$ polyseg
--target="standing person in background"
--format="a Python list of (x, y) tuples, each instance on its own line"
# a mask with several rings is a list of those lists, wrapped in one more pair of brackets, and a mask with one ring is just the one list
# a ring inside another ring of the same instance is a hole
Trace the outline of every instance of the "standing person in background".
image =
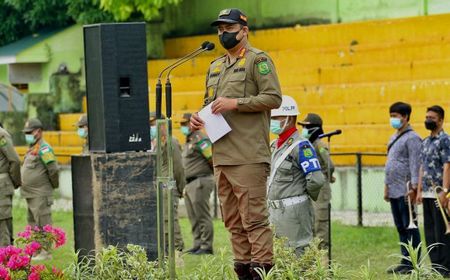
[(441, 202), (447, 207), (448, 200), (444, 199), (448, 194), (450, 186), (450, 140), (449, 136), (443, 129), (445, 114), (444, 110), (440, 105), (435, 105), (427, 108), (425, 124), (426, 129), (430, 130), (430, 134), (422, 143), (422, 147), (420, 157), (421, 162), (420, 169), (420, 174), (417, 195), (417, 203), (423, 203), (424, 226), (426, 246), (437, 245), (429, 254), (433, 267), (440, 272), (443, 276), (450, 277), (450, 235), (445, 234), (447, 226), (444, 221), (442, 215), (436, 205), (436, 197), (434, 191), (434, 186), (440, 186), (445, 190), (440, 193)]
[(288, 246), (294, 248), (296, 255), (300, 257), (313, 239), (314, 215), (314, 209), (312, 201), (317, 199), (325, 181), (318, 158), (310, 142), (299, 134), (296, 127), (297, 116), (299, 113), (297, 104), (292, 97), (283, 95), (281, 107), (271, 111), (271, 132), (279, 136), (271, 145), (272, 152), (271, 171), (268, 186), (268, 203), (271, 222), (274, 226), (277, 237), (288, 237)]
[(186, 137), (186, 142), (182, 153), (186, 179), (185, 198), (185, 202), (187, 213), (190, 221), (194, 241), (193, 246), (188, 252), (196, 255), (207, 254), (213, 254), (213, 239), (214, 231), (209, 202), (212, 190), (215, 188), (215, 184), (213, 175), (212, 152), (212, 144), (208, 137), (200, 131), (191, 131), (188, 125), (192, 114), (187, 113), (183, 115), (183, 119), (180, 123), (182, 132)]
[(14, 189), (18, 189), (21, 184), (20, 165), (20, 160), (18, 155), (14, 148), (10, 134), (4, 129), (0, 122), (0, 247), (5, 247), (12, 244), (13, 240), (13, 230), (12, 207), (12, 200), (14, 193)]
[[(53, 202), (53, 190), (59, 187), (59, 170), (56, 158), (52, 148), (43, 138), (43, 125), (39, 119), (31, 118), (25, 124), (24, 131), (26, 141), (29, 146), (29, 150), (27, 151), (21, 171), (22, 179), (21, 196), (26, 199), (28, 208), (27, 219), (29, 225), (41, 227), (52, 224), (51, 209)], [(39, 260), (51, 258), (51, 254), (42, 250), (39, 255), (34, 258)]]
[[(226, 50), (226, 54), (213, 61), (209, 68), (206, 81), (205, 105), (212, 103), (211, 109), (213, 114), (221, 114), (233, 130), (213, 144), (213, 155), (214, 171), (225, 226), (231, 234), (231, 240), (234, 257), (234, 268), (239, 279), (261, 279), (256, 268), (261, 269), (268, 273), (273, 265), (273, 243), (272, 232), (269, 225), (266, 196), (266, 183), (270, 168), (269, 130), (270, 110), (279, 107), (281, 103), (281, 91), (276, 70), (270, 57), (264, 52), (250, 46), (248, 39), (249, 31), (247, 15), (237, 9), (225, 9), (220, 12), (217, 20), (213, 21), (212, 26), (216, 26), (220, 43)], [(197, 112), (191, 116), (190, 126), (192, 130), (199, 130), (205, 125)]]
[(88, 132), (88, 122), (87, 115), (85, 114), (83, 114), (79, 119), (75, 125), (77, 128), (77, 133), (79, 137), (85, 140), (85, 142), (83, 145), (82, 155), (83, 154), (89, 154)]
[[(407, 244), (411, 242), (414, 248), (418, 247), (420, 243), (420, 234), (418, 228), (407, 228), (410, 224), (409, 209), (411, 206), (414, 223), (417, 227), (417, 215), (414, 207), (419, 177), (421, 143), (422, 143), (420, 136), (413, 130), (409, 123), (412, 110), (409, 104), (401, 102), (396, 102), (390, 106), (389, 110), (390, 116), (390, 126), (397, 130), (391, 137), (388, 143), (387, 152), (387, 159), (385, 167), (385, 179), (384, 200), (390, 203), (392, 213), (395, 225), (398, 232), (400, 242)], [(400, 246), (401, 252), (404, 257), (399, 265), (393, 268), (389, 268), (386, 272), (402, 274), (409, 273), (412, 268), (411, 262), (405, 259), (410, 255), (404, 246)], [(409, 194), (412, 205), (408, 205), (407, 197)], [(412, 185), (410, 188), (408, 182)]]
[[(313, 202), (315, 215), (314, 230), (314, 236), (322, 240), (319, 245), (319, 249), (328, 250), (330, 245), (330, 239), (329, 241), (330, 234), (329, 221), (330, 223), (329, 209), (331, 201), (331, 189), (330, 184), (335, 180), (333, 176), (334, 170), (334, 165), (330, 158), (329, 147), (319, 139), (319, 135), (323, 134), (323, 123), (322, 119), (318, 114), (312, 113), (308, 113), (306, 117), (303, 121), (297, 123), (303, 126), (302, 133), (301, 133), (303, 137), (309, 140), (312, 144), (319, 160), (322, 172), (326, 179), (324, 185), (321, 189), (317, 201)], [(328, 259), (327, 257), (326, 263), (328, 263)]]
[[(177, 252), (177, 259), (184, 248), (184, 242), (182, 237), (181, 230), (179, 223), (178, 210), (179, 200), (183, 197), (183, 193), (186, 183), (184, 170), (182, 160), (181, 150), (180, 145), (176, 138), (172, 137), (173, 159), (173, 175), (176, 182), (176, 187), (173, 193), (174, 201), (174, 236), (175, 248)], [(152, 151), (156, 151), (157, 144), (158, 142), (156, 138), (157, 131), (156, 122), (156, 112), (150, 112), (149, 122), (150, 126), (150, 130), (151, 146)], [(162, 172), (164, 173), (168, 173), (168, 166), (167, 157), (163, 155)], [(165, 220), (167, 224), (167, 213), (165, 213)], [(167, 149), (163, 149), (163, 153), (167, 151)], [(163, 199), (167, 200), (167, 196)], [(163, 115), (162, 118), (166, 118)]]

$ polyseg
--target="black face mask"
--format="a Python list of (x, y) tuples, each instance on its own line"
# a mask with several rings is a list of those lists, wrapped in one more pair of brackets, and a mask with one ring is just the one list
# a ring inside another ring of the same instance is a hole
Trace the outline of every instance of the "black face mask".
[(240, 30), (236, 32), (226, 32), (226, 31), (219, 35), (219, 39), (222, 46), (226, 49), (232, 49), (241, 41), (236, 39), (237, 35), (240, 31)]
[(432, 120), (426, 120), (425, 122), (425, 126), (427, 130), (431, 130), (432, 131), (436, 129), (437, 127), (437, 123)]

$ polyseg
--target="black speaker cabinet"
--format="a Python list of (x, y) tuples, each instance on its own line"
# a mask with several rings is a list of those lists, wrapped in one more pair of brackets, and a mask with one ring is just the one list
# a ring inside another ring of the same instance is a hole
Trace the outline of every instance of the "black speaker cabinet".
[(104, 152), (108, 153), (130, 151), (141, 151), (150, 149), (149, 116), (148, 83), (147, 68), (145, 23), (112, 23), (110, 24), (97, 24), (84, 26), (84, 41), (86, 84), (89, 130), (89, 150), (93, 152)]
[(125, 152), (123, 153), (92, 153), (88, 155), (72, 156), (72, 177), (75, 251), (79, 251), (80, 261), (84, 256), (91, 255), (109, 245), (119, 246), (123, 248), (128, 244), (133, 244), (141, 246), (145, 249), (149, 260), (157, 260), (157, 226), (156, 203), (156, 190), (153, 185), (156, 155), (148, 152)]

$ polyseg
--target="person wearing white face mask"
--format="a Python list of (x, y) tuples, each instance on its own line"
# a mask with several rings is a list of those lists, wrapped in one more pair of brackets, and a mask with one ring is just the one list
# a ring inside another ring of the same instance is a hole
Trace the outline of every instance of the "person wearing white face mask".
[[(52, 225), (51, 210), (51, 206), (53, 203), (53, 190), (59, 187), (59, 169), (55, 155), (52, 148), (43, 138), (43, 125), (39, 119), (33, 118), (27, 121), (24, 128), (25, 138), (29, 148), (24, 158), (24, 162), (21, 171), (22, 181), (21, 192), (21, 196), (26, 199), (28, 208), (27, 215), (27, 219), (28, 225), (41, 228), (48, 224)], [(38, 260), (51, 258), (51, 254), (45, 251), (41, 251), (37, 256), (32, 258)]]
[(88, 134), (88, 121), (87, 116), (88, 115), (84, 114), (81, 116), (80, 117), (75, 125), (77, 128), (77, 133), (79, 137), (85, 140), (85, 142), (83, 145), (82, 155), (83, 154), (89, 154)]
[[(318, 114), (312, 113), (308, 113), (305, 119), (297, 124), (303, 125), (302, 136), (308, 139), (312, 144), (317, 153), (319, 161), (321, 166), (322, 172), (327, 179), (325, 185), (321, 190), (318, 198), (314, 205), (315, 215), (314, 236), (322, 240), (318, 248), (328, 250), (330, 245), (330, 227), (329, 229), (330, 214), (329, 210), (331, 199), (331, 190), (330, 183), (333, 183), (335, 180), (333, 176), (334, 169), (334, 165), (331, 160), (328, 146), (319, 139), (319, 135), (324, 133), (322, 127), (323, 123), (322, 119)], [(328, 264), (328, 259), (323, 261)]]
[(309, 141), (300, 135), (296, 127), (296, 120), (299, 113), (297, 104), (292, 97), (283, 95), (281, 107), (271, 111), (271, 132), (279, 136), (271, 145), (272, 155), (270, 176), (268, 180), (268, 192), (269, 220), (275, 227), (275, 233), (277, 237), (288, 237), (288, 246), (294, 248), (297, 255), (302, 255), (305, 249), (313, 239), (314, 212), (312, 200), (316, 200), (325, 181), (318, 158), (314, 149)]
[[(412, 110), (409, 104), (401, 102), (396, 102), (390, 106), (389, 110), (390, 118), (390, 126), (397, 130), (391, 137), (388, 143), (387, 150), (387, 159), (385, 167), (385, 184), (384, 197), (385, 201), (390, 203), (393, 219), (398, 232), (400, 242), (406, 243), (411, 242), (413, 247), (417, 248), (420, 244), (420, 234), (418, 228), (409, 228), (410, 222), (407, 195), (411, 197), (412, 218), (416, 219), (416, 213), (414, 205), (419, 179), (421, 140), (419, 135), (412, 129), (409, 123), (410, 117)], [(409, 253), (405, 247), (401, 246), (401, 252), (404, 257), (400, 264), (387, 270), (388, 273), (407, 274), (413, 269), (411, 262), (407, 260)], [(413, 222), (417, 225), (417, 219)]]

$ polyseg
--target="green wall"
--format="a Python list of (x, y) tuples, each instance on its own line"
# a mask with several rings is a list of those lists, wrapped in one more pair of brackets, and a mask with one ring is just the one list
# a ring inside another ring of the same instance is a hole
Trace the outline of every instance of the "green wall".
[(258, 29), (273, 27), (289, 26), (297, 24), (306, 24), (348, 22), (372, 19), (380, 19), (406, 17), (424, 15), (424, 7), (426, 3), (428, 14), (450, 13), (450, 1), (446, 0), (280, 0), (276, 1), (270, 0), (184, 0), (181, 4), (174, 8), (167, 9), (164, 15), (163, 24), (158, 23), (165, 34), (171, 37), (210, 33), (215, 31), (208, 25), (214, 20), (221, 9), (233, 7), (237, 7), (246, 12), (251, 27)]

